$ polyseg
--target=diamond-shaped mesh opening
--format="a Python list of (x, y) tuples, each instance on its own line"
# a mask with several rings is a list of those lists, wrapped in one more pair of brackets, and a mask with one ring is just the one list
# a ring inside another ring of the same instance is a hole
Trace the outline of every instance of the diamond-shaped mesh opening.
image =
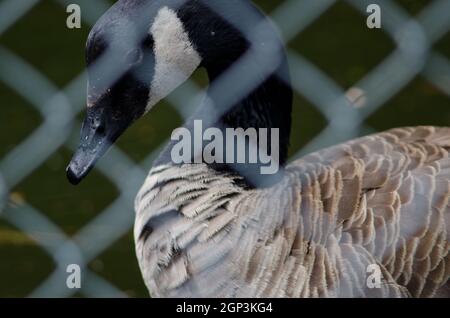
[(450, 122), (450, 110), (448, 97), (426, 79), (421, 76), (419, 76), (402, 90), (398, 95), (393, 98), (370, 117), (367, 121), (369, 125), (378, 131), (382, 131), (390, 128), (399, 127), (421, 125), (430, 125), (447, 126)]
[(274, 0), (270, 1), (262, 0), (257, 0), (253, 2), (258, 5), (260, 9), (264, 11), (266, 14), (270, 14), (271, 13), (282, 4), (286, 1), (280, 0)]
[(317, 108), (296, 92), (294, 93), (294, 104), (292, 116), (292, 125), (289, 153), (289, 157), (295, 154), (299, 151), (316, 136), (327, 126), (327, 120)]
[(450, 32), (447, 32), (444, 37), (437, 42), (435, 46), (436, 51), (442, 54), (448, 58), (450, 64)]
[(6, 86), (0, 80), (0, 98), (2, 101), (2, 107), (0, 107), (0, 158), (2, 158), (24, 140), (42, 123), (42, 119), (40, 113), (17, 93)]
[(398, 4), (410, 14), (414, 16), (418, 14), (424, 9), (431, 4), (432, 4), (433, 0), (396, 0), (394, 1)]
[[(64, 173), (65, 167), (70, 159), (72, 151), (62, 148), (50, 156), (43, 164), (16, 187), (12, 191), (21, 197), (23, 201), (42, 211), (42, 213), (56, 224), (68, 235), (73, 235), (101, 211), (107, 207), (115, 200), (118, 195), (118, 191), (108, 178), (96, 169), (91, 174), (83, 187), (74, 187), (68, 183)], [(45, 186), (42, 185), (45, 180)]]
[(50, 256), (33, 240), (27, 234), (5, 222), (0, 219), (0, 275), (1, 279), (0, 290), (0, 297), (25, 297), (54, 270), (54, 263)]
[(85, 42), (89, 31), (89, 27), (84, 25), (82, 29), (70, 30), (66, 27), (65, 28), (67, 16), (63, 7), (54, 1), (39, 1), (37, 5), (23, 17), (11, 28), (2, 35), (1, 44), (14, 52), (28, 63), (38, 69), (50, 80), (58, 85), (64, 85), (78, 75), (80, 71), (84, 69), (85, 64), (84, 53)]
[(129, 248), (134, 244), (133, 233), (130, 231), (92, 261), (89, 265), (89, 267), (92, 271), (116, 286), (130, 297), (148, 297), (148, 292), (142, 280), (134, 250)]
[(289, 47), (314, 64), (333, 79), (337, 83), (344, 88), (350, 87), (368, 73), (393, 51), (395, 46), (383, 29), (370, 29), (366, 27), (366, 17), (354, 8), (343, 1), (339, 1), (290, 42)]

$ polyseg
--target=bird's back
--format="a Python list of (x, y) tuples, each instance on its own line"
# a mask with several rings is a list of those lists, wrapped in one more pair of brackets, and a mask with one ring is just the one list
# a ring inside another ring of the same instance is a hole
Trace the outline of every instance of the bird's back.
[(450, 271), (449, 241), (450, 223), (450, 128), (417, 127), (397, 129), (356, 140), (311, 154), (287, 166), (285, 178), (272, 188), (257, 190), (246, 190), (237, 185), (236, 176), (218, 174), (205, 165), (167, 166), (154, 169), (138, 195), (136, 202), (137, 216), (135, 230), (137, 255), (148, 287), (155, 296), (204, 297), (361, 297), (446, 296)]

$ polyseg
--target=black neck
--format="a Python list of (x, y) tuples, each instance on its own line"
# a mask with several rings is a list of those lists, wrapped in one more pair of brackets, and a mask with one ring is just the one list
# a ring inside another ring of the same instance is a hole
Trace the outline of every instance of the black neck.
[[(263, 128), (267, 128), (269, 133), (271, 128), (279, 128), (280, 155), (280, 164), (284, 165), (287, 160), (291, 126), (292, 98), (293, 93), (289, 81), (289, 73), (287, 63), (283, 55), (283, 60), (278, 68), (265, 79), (255, 77), (259, 84), (235, 103), (226, 105), (223, 100), (229, 101), (228, 94), (233, 95), (233, 90), (240, 85), (244, 86), (243, 91), (247, 90), (244, 85), (236, 81), (228, 92), (221, 87), (219, 82), (218, 86), (208, 90), (208, 99), (211, 101), (201, 106), (197, 116), (193, 118), (203, 117), (206, 114), (214, 119), (210, 120), (210, 125), (223, 125), (227, 128), (253, 128), (258, 129)], [(209, 69), (208, 71), (212, 85), (217, 84), (215, 74), (211, 76)], [(219, 81), (224, 78), (218, 76)], [(214, 110), (210, 109), (214, 106)]]
[[(287, 60), (283, 45), (279, 45), (280, 53), (275, 57), (279, 60), (267, 59), (250, 59), (236, 74), (244, 76), (250, 73), (250, 80), (243, 84), (245, 94), (235, 98), (235, 85), (230, 85), (230, 91), (220, 84), (230, 84), (226, 80), (227, 73), (245, 54), (248, 50), (249, 45), (244, 36), (227, 22), (218, 17), (212, 12), (198, 12), (206, 8), (197, 6), (183, 10), (180, 14), (187, 30), (189, 30), (190, 36), (203, 59), (202, 66), (206, 68), (211, 84), (208, 90), (207, 97), (194, 116), (185, 123), (185, 127), (192, 131), (194, 120), (202, 120), (204, 129), (215, 127), (224, 131), (227, 128), (253, 128), (258, 129), (267, 127), (270, 141), (270, 132), (271, 128), (279, 128), (279, 163), (282, 167), (287, 161), (289, 141), (291, 128), (292, 91)], [(259, 165), (245, 166), (241, 169), (228, 165), (215, 165), (216, 169), (234, 170), (245, 177), (253, 178), (259, 174)], [(166, 163), (170, 161), (170, 153), (173, 146), (176, 142), (171, 142), (160, 159)], [(275, 69), (268, 73), (262, 66), (278, 64)], [(207, 18), (198, 20), (199, 15), (215, 20), (213, 24)], [(261, 19), (266, 19), (259, 11), (255, 11)], [(279, 41), (274, 30), (271, 36)], [(233, 84), (242, 85), (236, 79)], [(254, 185), (259, 182), (247, 182)]]

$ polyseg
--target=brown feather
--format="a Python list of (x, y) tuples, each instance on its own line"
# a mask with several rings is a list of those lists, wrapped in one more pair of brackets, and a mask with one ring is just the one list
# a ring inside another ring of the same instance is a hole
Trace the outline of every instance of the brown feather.
[[(441, 297), (449, 294), (450, 252), (450, 128), (416, 127), (397, 129), (358, 139), (311, 154), (287, 166), (285, 178), (269, 189), (249, 190), (240, 187), (236, 176), (217, 172), (206, 165), (162, 166), (152, 170), (136, 199), (135, 239), (138, 258), (145, 281), (153, 296), (198, 297)], [(380, 288), (369, 288), (367, 268), (373, 264), (378, 265), (382, 275)], [(140, 235), (147, 225), (155, 223), (158, 227), (146, 233), (145, 239)]]

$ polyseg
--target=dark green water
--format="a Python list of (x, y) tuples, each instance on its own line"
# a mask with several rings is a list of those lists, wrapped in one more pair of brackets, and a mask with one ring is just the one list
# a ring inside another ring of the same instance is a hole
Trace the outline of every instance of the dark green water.
[[(388, 36), (381, 30), (369, 30), (365, 25), (365, 17), (342, 1), (338, 1), (333, 7), (289, 43), (290, 47), (315, 64), (345, 89), (349, 88), (392, 52), (394, 45)], [(57, 87), (63, 88), (84, 69), (84, 46), (90, 27), (84, 24), (81, 30), (68, 30), (65, 26), (66, 16), (65, 9), (54, 1), (44, 0), (0, 37), (0, 45), (17, 54), (51, 80)], [(119, 195), (117, 190), (101, 173), (95, 172), (79, 187), (71, 187), (66, 180), (64, 170), (72, 152), (67, 147), (62, 147), (41, 166), (11, 191), (13, 199), (24, 201), (43, 212), (53, 222), (69, 235), (75, 234), (112, 202)], [(31, 240), (0, 217), (0, 297), (13, 296), (26, 296), (46, 277), (50, 274), (55, 265), (50, 257)], [(399, 126), (424, 125), (450, 126), (450, 99), (437, 88), (425, 80), (423, 76), (418, 76), (399, 93), (371, 116), (366, 122), (373, 130), (379, 131)], [(118, 240), (90, 264), (90, 268), (131, 296), (146, 296), (147, 292), (142, 282), (135, 258), (131, 232)], [(167, 104), (161, 103), (151, 114), (138, 122), (119, 141), (119, 146), (136, 162), (142, 161), (149, 152), (170, 136), (171, 131), (182, 123), (179, 115)], [(38, 112), (16, 93), (0, 82), (0, 158), (2, 158), (30, 134), (43, 121)], [(326, 121), (319, 111), (303, 97), (297, 94), (295, 100), (293, 133), (291, 153), (295, 153), (325, 127)], [(395, 1), (404, 7), (408, 13), (415, 14), (432, 1), (422, 0)], [(450, 60), (450, 34), (448, 33), (434, 48)], [(256, 2), (268, 13), (283, 1), (261, 0)], [(195, 76), (198, 83), (205, 85), (205, 75), (199, 71)], [(131, 200), (125, 213), (133, 213)], [(79, 124), (72, 133), (78, 135)]]

